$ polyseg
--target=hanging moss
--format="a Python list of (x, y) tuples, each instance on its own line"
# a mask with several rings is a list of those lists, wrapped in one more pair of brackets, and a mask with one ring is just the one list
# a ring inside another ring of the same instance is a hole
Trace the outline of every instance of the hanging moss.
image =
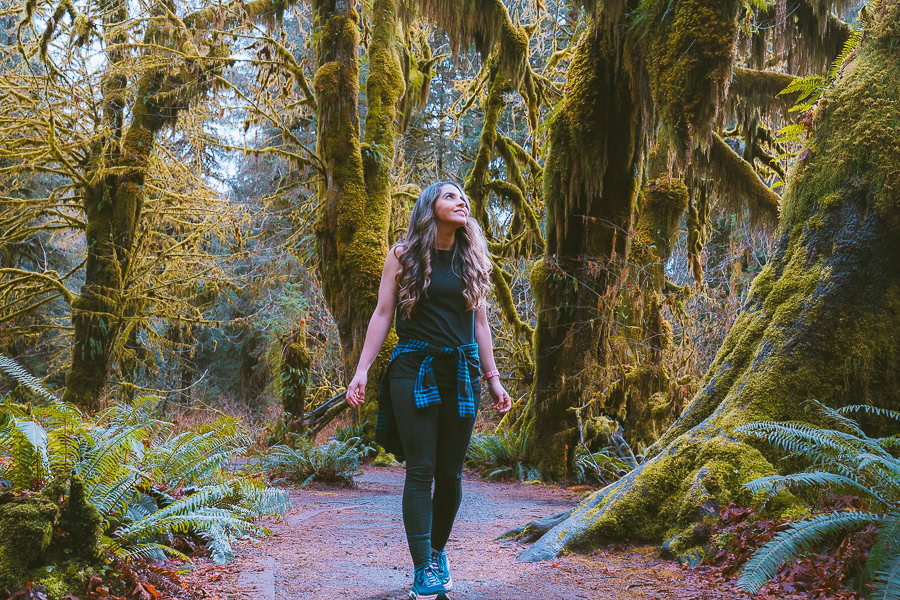
[[(766, 26), (754, 28), (751, 35), (741, 41), (751, 67), (758, 69), (767, 68), (772, 58), (772, 50), (776, 52), (785, 71), (800, 76), (825, 73), (851, 34), (851, 26), (834, 15), (848, 8), (853, 0), (798, 0), (792, 7), (789, 18), (779, 27)], [(775, 6), (771, 6), (756, 13), (755, 21), (759, 23), (776, 23)]]
[[(72, 304), (72, 319), (75, 332), (73, 359), (66, 377), (66, 389), (63, 399), (89, 409), (99, 408), (100, 395), (106, 384), (113, 343), (117, 338), (123, 321), (138, 310), (137, 305), (122, 305), (123, 274), (128, 272), (130, 258), (143, 206), (144, 183), (154, 150), (155, 136), (163, 127), (174, 124), (180, 111), (211, 86), (211, 75), (220, 73), (225, 68), (227, 47), (210, 47), (207, 60), (200, 67), (191, 61), (145, 72), (138, 80), (134, 103), (131, 107), (131, 120), (119, 144), (112, 144), (101, 162), (101, 171), (87, 174), (86, 179), (92, 182), (83, 189), (86, 226), (87, 255), (84, 284), (79, 295)], [(197, 52), (191, 41), (179, 40), (180, 47), (187, 55)], [(171, 33), (165, 27), (159, 31), (164, 43), (171, 43)], [(118, 102), (120, 91), (112, 90), (108, 102)]]
[(429, 96), (433, 64), (441, 57), (432, 57), (431, 50), (427, 37), (421, 29), (415, 27), (411, 33), (407, 34), (407, 43), (402, 47), (401, 60), (404, 75), (405, 85), (404, 94), (400, 101), (400, 110), (401, 118), (398, 131), (404, 133), (414, 117), (422, 111), (427, 103)]
[(472, 43), (485, 60), (497, 45), (501, 45), (499, 65), (502, 74), (517, 83), (524, 73), (524, 57), (527, 53), (528, 36), (524, 29), (513, 24), (505, 5), (501, 0), (424, 0), (421, 5), (425, 15), (435, 22), (440, 29), (448, 34), (455, 52), (459, 53)]
[(703, 268), (700, 258), (709, 233), (710, 210), (711, 210), (706, 185), (700, 185), (694, 195), (690, 200), (687, 216), (687, 236), (686, 240), (689, 268), (698, 287), (702, 284), (703, 276)]
[(599, 375), (606, 393), (595, 397), (596, 409), (618, 420), (622, 424), (624, 438), (634, 447), (641, 449), (656, 441), (678, 415), (682, 407), (684, 386), (675, 382), (665, 356), (672, 343), (673, 327), (663, 313), (663, 305), (684, 294), (684, 290), (676, 286), (667, 287), (665, 264), (671, 255), (681, 220), (688, 203), (688, 190), (684, 183), (678, 180), (664, 178), (650, 181), (643, 189), (638, 204), (639, 215), (632, 234), (626, 283), (616, 305), (616, 333), (610, 336), (611, 354), (606, 357), (608, 369)]
[(724, 0), (717, 2), (702, 0), (643, 0), (633, 20), (629, 36), (630, 54), (640, 61), (648, 76), (653, 102), (664, 126), (672, 131), (673, 149), (679, 159), (688, 162), (694, 147), (708, 148), (711, 128), (725, 99), (728, 81), (731, 77), (738, 30), (737, 16), (742, 6), (741, 0)]
[(651, 180), (645, 187), (640, 197), (638, 209), (639, 216), (635, 228), (635, 233), (632, 242), (632, 260), (647, 265), (653, 263), (664, 264), (670, 257), (678, 234), (681, 219), (687, 209), (689, 196), (686, 185), (681, 180), (664, 178)]
[[(857, 52), (868, 53), (866, 60), (854, 60), (846, 67), (842, 76), (843, 84), (827, 92), (816, 110), (813, 133), (792, 174), (797, 183), (789, 187), (785, 197), (785, 210), (783, 228), (788, 229), (798, 223), (816, 206), (825, 211), (839, 207), (842, 199), (840, 186), (849, 181), (866, 192), (860, 201), (900, 229), (900, 140), (897, 121), (900, 110), (900, 71), (895, 60), (897, 40), (896, 32), (890, 21), (886, 20), (866, 30), (867, 44)], [(895, 10), (891, 5), (872, 6), (868, 12)], [(832, 143), (837, 136), (843, 141), (839, 144)]]

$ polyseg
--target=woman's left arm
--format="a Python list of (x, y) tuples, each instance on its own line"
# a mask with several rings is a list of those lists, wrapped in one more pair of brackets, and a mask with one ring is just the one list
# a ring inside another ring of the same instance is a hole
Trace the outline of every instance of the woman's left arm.
[[(486, 311), (486, 304), (484, 303), (476, 310), (475, 319), (475, 335), (479, 350), (479, 357), (483, 372), (496, 371), (496, 365), (493, 354), (492, 337)], [(499, 375), (495, 375), (487, 379), (489, 391), (493, 399), (492, 406), (501, 413), (509, 412), (511, 405), (511, 398), (500, 381)]]

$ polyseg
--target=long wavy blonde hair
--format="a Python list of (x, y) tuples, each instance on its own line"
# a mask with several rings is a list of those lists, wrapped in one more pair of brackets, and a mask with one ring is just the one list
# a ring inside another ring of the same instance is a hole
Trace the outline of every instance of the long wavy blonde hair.
[[(443, 185), (453, 185), (465, 196), (460, 186), (454, 182), (444, 181), (431, 184), (421, 192), (412, 209), (405, 238), (397, 243), (400, 268), (396, 278), (398, 285), (398, 309), (408, 319), (422, 294), (427, 297), (433, 261), (437, 255), (436, 237), (437, 227), (434, 216), (434, 206)], [(490, 275), (492, 267), (485, 238), (481, 229), (470, 213), (466, 224), (456, 230), (454, 248), (451, 260), (451, 270), (462, 278), (464, 287), (463, 294), (469, 311), (479, 308), (486, 298), (490, 290)]]

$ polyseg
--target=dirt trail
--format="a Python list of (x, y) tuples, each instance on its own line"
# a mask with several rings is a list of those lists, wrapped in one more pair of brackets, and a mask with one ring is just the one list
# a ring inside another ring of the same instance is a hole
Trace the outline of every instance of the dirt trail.
[[(413, 571), (405, 541), (400, 506), (404, 475), (403, 468), (366, 468), (353, 489), (308, 489), (291, 491), (294, 507), (281, 522), (268, 523), (275, 535), (259, 542), (238, 547), (236, 559), (224, 569), (202, 560), (187, 581), (206, 590), (210, 597), (222, 599), (285, 600), (302, 599), (405, 600)], [(512, 483), (489, 483), (467, 475), (464, 480), (463, 503), (447, 548), (454, 579), (453, 600), (574, 599), (710, 599), (746, 597), (729, 585), (712, 583), (672, 562), (655, 559), (650, 548), (616, 552), (602, 552), (591, 556), (569, 555), (551, 563), (519, 563), (515, 557), (523, 547), (520, 543), (492, 541), (501, 533), (536, 517), (546, 516), (574, 505), (578, 499), (567, 490), (549, 486)]]

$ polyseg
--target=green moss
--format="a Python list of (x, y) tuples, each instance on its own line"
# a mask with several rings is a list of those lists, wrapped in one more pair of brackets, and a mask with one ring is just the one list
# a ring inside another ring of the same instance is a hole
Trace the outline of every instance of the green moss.
[(632, 28), (629, 34), (632, 56), (639, 57), (648, 74), (653, 101), (663, 123), (672, 133), (671, 139), (680, 158), (686, 157), (698, 145), (706, 147), (714, 118), (725, 98), (726, 84), (731, 78), (738, 27), (737, 16), (743, 4), (738, 0), (710, 2), (705, 0), (643, 0), (632, 22)]
[(640, 140), (639, 113), (632, 94), (632, 80), (622, 61), (621, 38), (603, 17), (595, 15), (577, 44), (567, 75), (565, 94), (552, 115), (549, 133), (550, 149), (543, 174), (544, 196), (547, 215), (544, 262), (531, 279), (540, 279), (542, 284), (534, 289), (539, 317), (534, 339), (537, 370), (535, 390), (515, 427), (531, 436), (539, 469), (546, 478), (563, 478), (567, 445), (573, 449), (577, 439), (577, 425), (569, 408), (584, 405), (603, 389), (598, 373), (604, 351), (608, 349), (608, 320), (615, 307), (615, 286), (627, 257), (634, 205), (641, 183), (636, 175), (642, 171), (643, 153), (637, 150)]
[[(900, 137), (900, 62), (896, 57), (896, 43), (889, 38), (893, 29), (889, 19), (884, 18), (869, 26), (868, 39), (857, 51), (857, 56), (844, 67), (840, 85), (827, 89), (816, 111), (813, 133), (810, 137), (805, 160), (798, 161), (784, 198), (783, 229), (805, 221), (816, 210), (838, 210), (844, 194), (837, 192), (847, 185), (856, 187), (863, 201), (891, 224), (895, 231), (900, 231)], [(884, 7), (867, 11), (872, 15), (879, 11), (897, 11), (896, 6), (885, 3)]]
[(289, 413), (297, 420), (292, 429), (297, 430), (301, 428), (302, 420), (305, 414), (306, 396), (311, 364), (311, 358), (306, 347), (306, 331), (305, 322), (301, 321), (301, 325), (294, 332), (294, 341), (286, 345), (281, 356), (280, 367), (280, 393), (284, 410)]
[[(734, 433), (738, 426), (757, 421), (801, 421), (820, 426), (822, 417), (804, 402), (810, 398), (832, 407), (864, 403), (895, 410), (900, 408), (900, 263), (898, 259), (896, 201), (892, 187), (899, 164), (885, 132), (900, 125), (900, 51), (886, 52), (883, 38), (865, 35), (857, 54), (818, 111), (813, 155), (802, 162), (794, 175), (783, 225), (771, 258), (753, 285), (741, 312), (700, 385), (700, 389), (674, 426), (647, 450), (644, 462), (623, 480), (599, 492), (576, 509), (564, 547), (592, 547), (611, 540), (630, 539), (658, 542), (678, 537), (676, 547), (688, 551), (696, 542), (691, 529), (726, 503), (758, 504), (762, 498), (750, 496), (744, 482), (798, 465), (783, 460), (783, 453), (756, 438), (744, 438)], [(767, 514), (796, 514), (802, 510), (795, 498), (783, 493), (765, 506)], [(872, 14), (881, 20), (900, 17), (900, 3), (893, 1)], [(867, 23), (868, 31), (892, 30), (897, 26), (878, 20)], [(536, 555), (547, 548), (540, 542), (528, 550)], [(883, 430), (886, 423), (872, 420), (872, 431)], [(826, 206), (821, 199), (835, 193)], [(808, 223), (817, 214), (820, 223)]]
[(14, 497), (7, 492), (0, 500), (0, 530), (3, 534), (0, 538), (0, 586), (15, 590), (23, 583), (20, 579), (33, 564), (41, 560), (52, 539), (53, 528), (59, 513), (57, 505), (41, 494), (30, 497)]
[[(658, 542), (680, 536), (685, 547), (697, 541), (694, 537), (684, 533), (692, 530), (704, 518), (716, 515), (720, 506), (732, 501), (748, 504), (755, 500), (742, 485), (746, 479), (773, 474), (775, 469), (758, 450), (746, 444), (721, 438), (701, 439), (684, 436), (677, 444), (677, 449), (668, 460), (655, 461), (642, 470), (638, 493), (618, 495), (614, 491), (606, 496), (616, 499), (615, 510), (608, 510), (610, 503), (601, 503), (594, 507), (593, 514), (585, 513), (584, 518), (591, 521), (583, 543), (592, 546), (617, 539), (626, 539)], [(625, 480), (613, 486), (626, 488), (630, 482)], [(758, 505), (761, 497), (755, 499)]]
[(97, 559), (99, 538), (102, 530), (102, 520), (96, 507), (88, 502), (85, 496), (84, 485), (80, 476), (74, 474), (71, 479), (68, 497), (60, 515), (57, 527), (65, 534), (65, 546), (73, 551), (74, 556), (90, 561)]
[(82, 597), (90, 579), (95, 574), (98, 565), (92, 562), (83, 562), (76, 559), (66, 559), (68, 560), (55, 562), (50, 565), (39, 566), (24, 574), (23, 581), (31, 581), (35, 587), (44, 589), (48, 600), (61, 600), (65, 597), (70, 596)]
[(371, 466), (386, 467), (400, 466), (400, 465), (393, 453), (387, 453), (379, 444), (374, 444), (377, 449), (377, 453), (370, 464)]
[(513, 24), (503, 0), (426, 0), (421, 3), (425, 15), (432, 20), (449, 36), (454, 52), (463, 51), (472, 43), (484, 59), (499, 45), (501, 58), (499, 65), (504, 75), (515, 80), (522, 75), (528, 42), (528, 34), (524, 29)]
[(636, 227), (639, 236), (644, 236), (650, 240), (650, 247), (656, 260), (664, 263), (670, 256), (679, 231), (679, 224), (688, 206), (689, 197), (687, 188), (682, 181), (674, 179), (654, 179), (649, 182), (643, 191), (639, 208), (639, 218)]
[(698, 286), (702, 284), (703, 276), (703, 270), (700, 258), (709, 233), (710, 207), (707, 190), (702, 188), (696, 192), (695, 197), (690, 199), (686, 221), (687, 227), (687, 238), (686, 242), (689, 267)]

